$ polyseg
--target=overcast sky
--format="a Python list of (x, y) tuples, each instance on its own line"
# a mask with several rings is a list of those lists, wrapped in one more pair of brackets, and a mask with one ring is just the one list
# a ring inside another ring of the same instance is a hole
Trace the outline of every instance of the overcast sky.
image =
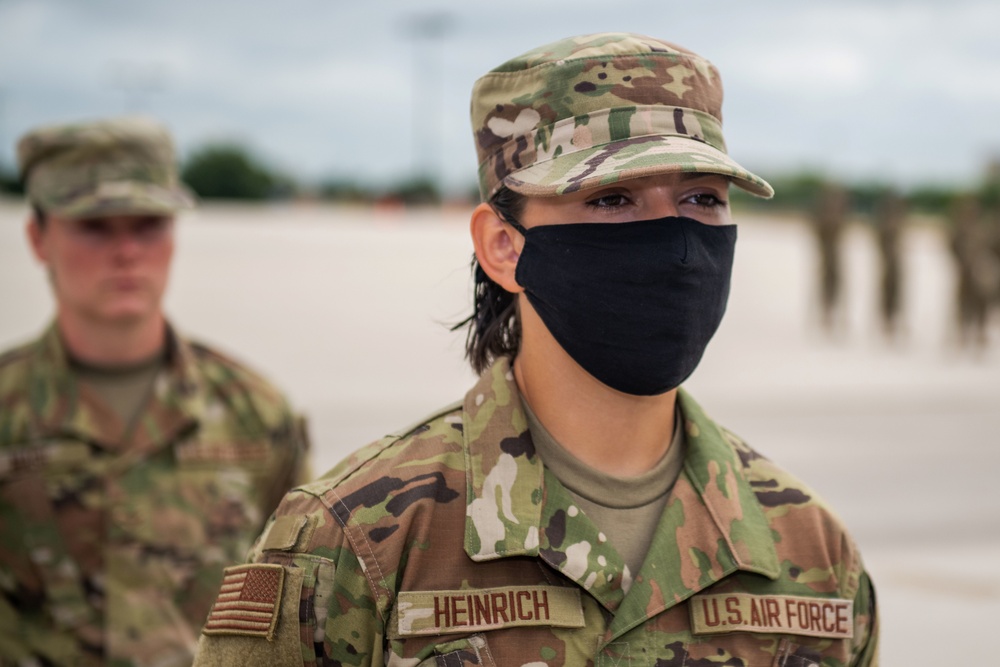
[[(574, 34), (612, 30), (639, 31), (681, 44), (711, 59), (721, 70), (726, 91), (724, 128), (731, 153), (748, 167), (770, 174), (801, 167), (817, 168), (848, 179), (872, 178), (907, 185), (935, 181), (957, 183), (977, 177), (990, 157), (1000, 154), (1000, 3), (995, 0), (841, 0), (823, 5), (793, 0), (615, 0), (505, 0), (500, 4), (473, 0), (283, 0), (0, 0), (0, 160), (13, 165), (13, 143), (22, 132), (37, 124), (143, 111), (163, 119), (173, 129), (183, 155), (209, 140), (237, 139), (299, 179), (358, 178), (385, 184), (405, 177), (418, 167), (434, 170), (455, 187), (473, 183), (476, 166), (468, 118), (468, 96), (475, 78), (526, 49)], [(441, 34), (435, 38), (415, 36), (429, 23)]]

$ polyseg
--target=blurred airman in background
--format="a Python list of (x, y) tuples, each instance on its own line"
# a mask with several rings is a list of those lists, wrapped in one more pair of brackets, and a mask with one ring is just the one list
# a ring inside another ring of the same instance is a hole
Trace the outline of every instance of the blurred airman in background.
[(874, 224), (881, 267), (879, 298), (879, 308), (883, 332), (889, 340), (895, 340), (901, 332), (899, 320), (902, 307), (902, 238), (906, 223), (907, 207), (905, 199), (894, 188), (883, 193), (876, 205)]
[(186, 339), (165, 319), (162, 302), (174, 248), (174, 213), (192, 205), (192, 199), (178, 179), (171, 138), (165, 129), (150, 120), (130, 118), (42, 128), (29, 132), (18, 144), (19, 168), (32, 211), (27, 227), (31, 248), (48, 273), (56, 306), (55, 320), (40, 338), (0, 356), (0, 665), (148, 666), (171, 667), (191, 664), (198, 634), (220, 582), (224, 564), (241, 559), (286, 489), (307, 479), (306, 430), (280, 392), (260, 376), (214, 350)]
[[(988, 165), (986, 169), (986, 175), (981, 198), (985, 223), (988, 229), (987, 234), (990, 249), (996, 262), (1000, 267), (1000, 158), (995, 158)], [(996, 284), (993, 290), (993, 308), (1000, 308), (1000, 284)], [(1000, 274), (997, 281), (1000, 282)]]
[(1000, 260), (992, 250), (989, 229), (985, 224), (982, 207), (977, 197), (971, 194), (966, 194), (957, 198), (952, 205), (950, 215), (951, 230), (950, 245), (956, 269), (956, 332), (959, 347), (980, 351), (988, 345), (988, 333), (987, 328), (991, 301), (996, 297), (1000, 278)]
[(831, 182), (823, 183), (818, 195), (812, 218), (819, 254), (820, 319), (823, 329), (828, 333), (839, 333), (844, 327), (844, 316), (842, 300), (842, 255), (843, 235), (850, 210), (850, 202), (848, 192), (841, 185)]

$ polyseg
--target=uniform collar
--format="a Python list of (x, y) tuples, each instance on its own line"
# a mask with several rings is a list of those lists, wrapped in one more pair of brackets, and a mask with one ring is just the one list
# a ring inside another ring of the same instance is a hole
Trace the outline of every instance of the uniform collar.
[[(54, 322), (37, 342), (30, 371), (28, 395), (31, 406), (34, 436), (42, 438), (67, 438), (79, 439), (112, 450), (122, 448), (125, 424), (94, 393), (77, 382), (70, 366), (66, 349)], [(155, 381), (153, 394), (127, 444), (134, 450), (145, 451), (156, 449), (200, 421), (204, 413), (203, 386), (192, 348), (167, 325), (168, 364)]]
[(465, 550), (475, 562), (514, 556), (540, 557), (587, 590), (626, 624), (633, 615), (644, 617), (654, 608), (666, 609), (738, 569), (776, 578), (780, 571), (770, 527), (748, 481), (737, 451), (722, 431), (684, 391), (679, 392), (680, 410), (683, 415), (687, 448), (683, 471), (675, 486), (660, 523), (672, 525), (672, 530), (658, 530), (640, 573), (625, 573), (619, 556), (605, 544), (595, 526), (580, 514), (567, 490), (548, 472), (535, 452), (509, 359), (499, 359), (465, 397), (463, 413), (468, 491)]

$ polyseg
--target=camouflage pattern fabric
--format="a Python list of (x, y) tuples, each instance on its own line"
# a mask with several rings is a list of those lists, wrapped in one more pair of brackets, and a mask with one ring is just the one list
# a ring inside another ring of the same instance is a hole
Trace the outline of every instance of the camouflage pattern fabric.
[(101, 217), (115, 215), (168, 215), (193, 206), (193, 196), (179, 180), (172, 140), (166, 128), (153, 120), (141, 117), (127, 117), (90, 122), (40, 127), (23, 136), (17, 146), (19, 169), (29, 201), (46, 212), (69, 218)]
[(492, 70), (475, 83), (472, 94), (472, 124), (479, 163), (480, 196), (488, 201), (502, 185), (527, 196), (551, 196), (614, 183), (621, 180), (668, 172), (705, 172), (731, 176), (734, 184), (762, 198), (774, 195), (770, 185), (728, 157), (722, 130), (723, 91), (719, 72), (709, 61), (682, 47), (645, 36), (623, 33), (602, 33), (566, 39), (532, 50)]
[[(505, 667), (655, 665), (659, 667), (876, 665), (877, 625), (872, 589), (856, 548), (837, 519), (813, 492), (710, 420), (688, 395), (679, 393), (688, 444), (683, 472), (672, 492), (644, 566), (632, 579), (618, 554), (536, 456), (508, 359), (500, 359), (460, 403), (411, 428), (360, 450), (321, 479), (289, 493), (250, 554), (262, 577), (280, 564), (286, 574), (283, 591), (266, 596), (267, 612), (257, 620), (233, 608), (252, 598), (222, 593), (198, 649), (195, 665), (294, 665), (357, 665), (426, 666), (497, 665)], [(240, 628), (257, 622), (257, 634)]]
[(121, 439), (126, 425), (90, 391), (73, 380), (57, 330), (53, 326), (41, 339), (0, 356), (0, 666), (190, 666), (200, 628), (214, 599), (225, 565), (242, 558), (285, 491), (307, 479), (305, 431), (280, 394), (263, 379), (206, 347), (186, 342), (170, 333), (170, 364), (157, 379), (147, 405), (128, 441)]

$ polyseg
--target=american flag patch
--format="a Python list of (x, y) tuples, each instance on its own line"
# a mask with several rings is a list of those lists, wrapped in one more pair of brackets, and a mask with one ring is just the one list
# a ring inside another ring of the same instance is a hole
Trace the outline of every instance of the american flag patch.
[(225, 568), (221, 588), (203, 629), (204, 634), (229, 635), (244, 635), (272, 639), (279, 611), (284, 579), (284, 568), (279, 564), (250, 564)]

